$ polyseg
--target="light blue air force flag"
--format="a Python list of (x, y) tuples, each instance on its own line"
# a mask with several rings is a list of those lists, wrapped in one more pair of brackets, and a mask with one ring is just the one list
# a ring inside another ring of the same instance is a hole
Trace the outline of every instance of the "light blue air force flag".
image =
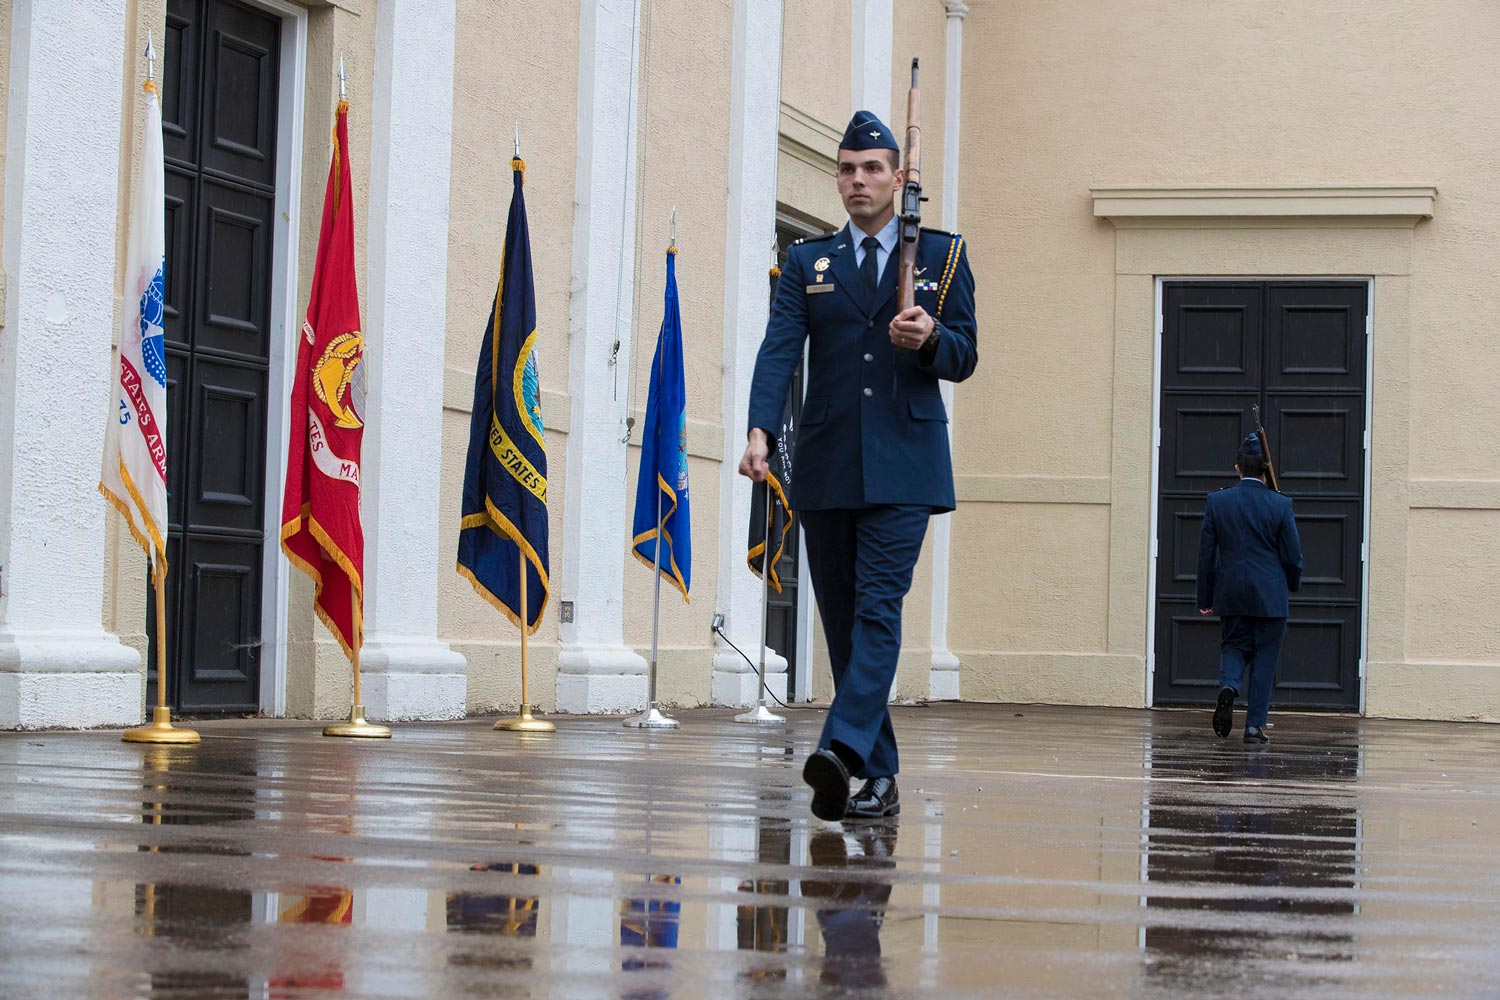
[(652, 366), (644, 429), (633, 528), (633, 553), (648, 567), (656, 565), (656, 546), (660, 540), (660, 573), (688, 598), (691, 573), (690, 515), (687, 452), (685, 382), (681, 322), (675, 275), (676, 248), (669, 249), (666, 264), (665, 313)]

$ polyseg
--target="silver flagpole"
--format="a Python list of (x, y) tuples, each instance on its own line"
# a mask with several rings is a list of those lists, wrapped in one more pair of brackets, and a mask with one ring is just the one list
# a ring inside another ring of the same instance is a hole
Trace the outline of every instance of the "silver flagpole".
[(758, 644), (760, 648), (758, 678), (757, 707), (734, 717), (734, 722), (756, 724), (773, 724), (786, 722), (785, 717), (773, 713), (766, 707), (766, 651), (765, 634), (767, 622), (770, 584), (769, 577), (771, 531), (773, 522), (772, 509), (773, 500), (769, 482), (766, 482), (766, 529), (762, 563), (762, 587)]
[(657, 526), (654, 550), (654, 580), (653, 627), (651, 655), (648, 674), (649, 696), (649, 706), (643, 713), (626, 719), (622, 725), (629, 728), (670, 730), (680, 728), (679, 722), (661, 712), (658, 705), (657, 685), (660, 595), (661, 587), (660, 575), (662, 540), (662, 493), (659, 484), (656, 488), (657, 499), (656, 522)]
[[(660, 597), (661, 585), (660, 575), (663, 531), (662, 516), (663, 499), (660, 484), (653, 484), (656, 491), (656, 531), (653, 566), (654, 587), (652, 647), (648, 673), (649, 706), (642, 714), (625, 719), (623, 725), (629, 728), (669, 730), (679, 728), (681, 723), (659, 711), (657, 689)], [(670, 253), (676, 253), (676, 210), (674, 205), (671, 213), (670, 230)], [(658, 347), (659, 379), (664, 360)]]

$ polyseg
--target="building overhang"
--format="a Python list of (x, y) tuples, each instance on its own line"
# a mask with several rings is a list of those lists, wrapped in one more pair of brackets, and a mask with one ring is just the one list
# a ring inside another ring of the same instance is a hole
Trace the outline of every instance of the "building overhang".
[(1209, 219), (1220, 225), (1312, 225), (1323, 219), (1342, 225), (1414, 225), (1433, 216), (1437, 191), (1435, 184), (1397, 184), (1262, 185), (1160, 185), (1098, 186), (1090, 189), (1094, 217), (1109, 220), (1120, 228), (1150, 228), (1199, 227)]

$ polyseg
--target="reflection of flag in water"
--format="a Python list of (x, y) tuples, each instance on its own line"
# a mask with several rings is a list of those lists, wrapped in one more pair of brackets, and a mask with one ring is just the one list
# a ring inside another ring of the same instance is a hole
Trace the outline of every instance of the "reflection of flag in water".
[[(530, 634), (536, 633), (550, 593), (549, 570), (546, 444), (540, 403), (537, 358), (537, 330), (529, 233), (523, 193), (524, 161), (512, 159), (513, 191), (507, 224), (500, 279), (479, 357), (462, 498), (457, 571), (471, 582), (476, 592)], [(521, 558), (526, 564), (526, 609), (521, 609)]]
[(167, 519), (166, 447), (167, 402), (164, 345), (164, 178), (161, 113), (154, 84), (145, 83), (147, 118), (141, 180), (130, 216), (124, 283), (126, 305), (120, 334), (119, 363), (108, 420), (100, 491), (123, 516), (132, 535), (143, 548), (158, 573), (166, 569), (165, 543)]
[[(446, 926), (451, 931), (534, 938), (537, 932), (538, 898), (467, 893), (451, 893), (447, 895)], [(470, 871), (495, 872), (531, 876), (540, 874), (537, 865), (513, 863), (495, 863), (471, 866)]]
[[(625, 901), (621, 915), (620, 942), (622, 946), (631, 947), (673, 949), (677, 948), (681, 903), (674, 900), (648, 900), (630, 899)], [(652, 876), (651, 882), (664, 885), (680, 885), (680, 878), (673, 876)], [(650, 965), (643, 960), (629, 960), (623, 964), (625, 968), (644, 968)]]
[(356, 281), (352, 185), (348, 149), (347, 102), (339, 102), (333, 151), (309, 302), (301, 332), (290, 409), (290, 441), (280, 543), (289, 560), (316, 580), (315, 610), (351, 659), (361, 637), (356, 632), (357, 602), (362, 602), (363, 539), (360, 518), (360, 467), (365, 396), (363, 347)]
[[(305, 924), (352, 925), (353, 891), (336, 887), (323, 887), (306, 894), (282, 894), (279, 899), (279, 907), (276, 922), (280, 924)], [(270, 998), (301, 995), (302, 990), (342, 990), (345, 986), (344, 971), (335, 959), (320, 957), (310, 961), (307, 967), (272, 976), (268, 983)], [(343, 858), (328, 858), (323, 860), (347, 861)]]
[(675, 275), (676, 249), (669, 249), (666, 264), (665, 311), (652, 367), (643, 434), (633, 526), (633, 553), (648, 567), (656, 565), (658, 536), (660, 540), (660, 573), (687, 597), (690, 589), (691, 565), (690, 511), (689, 502), (685, 386), (681, 321)]
[[(747, 564), (756, 576), (760, 576), (768, 537), (771, 549), (767, 571), (770, 587), (778, 593), (783, 592), (777, 566), (787, 547), (787, 539), (793, 527), (794, 513), (788, 500), (792, 479), (792, 457), (796, 431), (793, 415), (794, 397), (788, 392), (779, 426), (772, 442), (772, 451), (768, 458), (769, 472), (766, 483), (753, 485), (747, 547)], [(771, 297), (774, 301), (780, 274), (779, 267), (770, 271)]]

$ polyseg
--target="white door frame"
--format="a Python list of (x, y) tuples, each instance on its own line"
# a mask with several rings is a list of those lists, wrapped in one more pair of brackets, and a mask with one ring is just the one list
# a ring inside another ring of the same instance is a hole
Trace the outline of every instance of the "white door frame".
[(265, 714), (279, 718), (286, 714), (287, 668), (287, 608), (290, 564), (283, 558), (280, 547), (281, 511), (289, 435), (287, 403), (294, 378), (297, 334), (301, 324), (297, 309), (299, 238), (308, 23), (307, 9), (284, 0), (244, 0), (248, 4), (282, 17), (277, 129), (277, 162), (271, 293), (271, 323), (267, 391), (267, 425), (264, 486), (265, 502), (259, 692), (260, 707)]
[(1366, 667), (1368, 642), (1371, 488), (1370, 428), (1373, 415), (1374, 319), (1374, 278), (1369, 276), (1349, 275), (1243, 275), (1239, 276), (1156, 276), (1154, 283), (1153, 407), (1149, 518), (1149, 535), (1151, 542), (1149, 553), (1146, 654), (1145, 703), (1148, 708), (1154, 705), (1157, 575), (1157, 562), (1159, 558), (1159, 481), (1160, 477), (1162, 346), (1164, 321), (1163, 292), (1165, 283), (1210, 283), (1239, 281), (1272, 282), (1277, 281), (1300, 282), (1336, 281), (1365, 283), (1367, 291), (1366, 346), (1364, 390), (1364, 430), (1362, 440), (1364, 468), (1362, 490), (1361, 583), (1360, 643), (1357, 669), (1359, 714), (1364, 716), (1366, 708)]

